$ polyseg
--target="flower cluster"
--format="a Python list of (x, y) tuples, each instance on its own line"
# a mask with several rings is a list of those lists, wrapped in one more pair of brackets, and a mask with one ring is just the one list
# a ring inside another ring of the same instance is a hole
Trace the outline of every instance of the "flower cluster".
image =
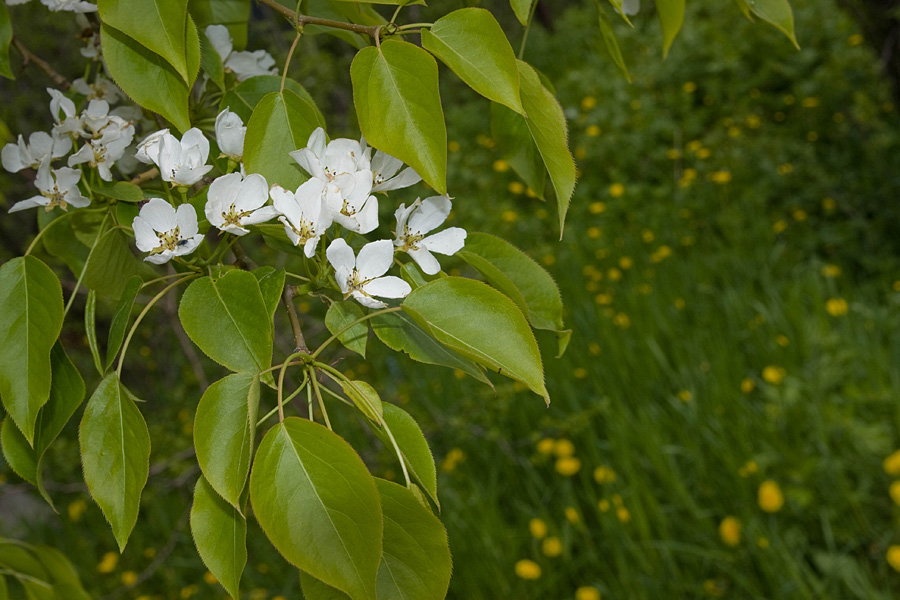
[(234, 51), (232, 38), (227, 28), (223, 25), (209, 25), (205, 30), (205, 35), (221, 59), (225, 70), (233, 73), (238, 81), (243, 81), (252, 77), (262, 75), (278, 75), (278, 70), (275, 66), (275, 59), (266, 50), (246, 51)]
[[(67, 12), (82, 13), (94, 12), (98, 10), (97, 5), (92, 3), (80, 0), (41, 0), (41, 3), (47, 7), (52, 12), (58, 12), (65, 11)], [(6, 5), (20, 5), (28, 2), (31, 0), (6, 0)]]

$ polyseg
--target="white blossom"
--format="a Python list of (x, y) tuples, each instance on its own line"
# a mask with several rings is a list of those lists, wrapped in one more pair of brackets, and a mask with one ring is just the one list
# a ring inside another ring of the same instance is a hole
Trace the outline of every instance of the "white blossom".
[(324, 193), (326, 184), (319, 179), (313, 178), (305, 182), (293, 193), (278, 186), (273, 186), (269, 193), (273, 200), (275, 209), (282, 215), (278, 218), (284, 225), (286, 233), (293, 244), (297, 246), (303, 246), (305, 255), (309, 258), (313, 257), (321, 236), (332, 223), (332, 212), (325, 202)]
[(209, 188), (205, 212), (209, 223), (222, 231), (241, 236), (249, 232), (244, 226), (262, 223), (278, 216), (278, 212), (274, 206), (264, 206), (268, 199), (268, 185), (263, 175), (251, 174), (244, 179), (240, 173), (231, 173), (222, 176), (213, 181)]
[(198, 222), (196, 212), (191, 204), (180, 205), (177, 210), (162, 198), (151, 198), (140, 210), (139, 215), (135, 217), (132, 223), (136, 245), (143, 252), (150, 252), (144, 260), (156, 264), (162, 264), (177, 256), (182, 256), (192, 253), (202, 241), (204, 236), (198, 233)]
[(242, 161), (243, 153), (244, 140), (247, 129), (244, 125), (240, 117), (235, 113), (230, 111), (226, 108), (217, 116), (215, 124), (216, 141), (222, 153), (228, 157), (238, 162)]
[(408, 207), (403, 204), (394, 212), (397, 221), (396, 238), (393, 243), (400, 250), (408, 253), (427, 275), (434, 275), (440, 271), (440, 264), (431, 252), (449, 255), (454, 254), (463, 247), (466, 236), (466, 231), (458, 227), (453, 227), (431, 235), (426, 234), (442, 225), (449, 215), (452, 204), (447, 196), (432, 196), (423, 201), (418, 199)]
[(47, 7), (52, 12), (58, 12), (63, 11), (81, 13), (93, 12), (97, 11), (97, 5), (89, 2), (78, 0), (41, 0), (41, 3)]
[(233, 50), (233, 42), (229, 31), (226, 26), (218, 24), (214, 24), (206, 27), (204, 31), (207, 38), (221, 59), (223, 64)]
[(392, 298), (403, 298), (411, 292), (411, 286), (397, 276), (383, 276), (393, 262), (393, 246), (390, 240), (382, 240), (369, 243), (361, 248), (357, 258), (352, 249), (342, 238), (337, 238), (327, 247), (326, 256), (335, 270), (335, 277), (345, 298), (352, 296), (362, 305), (372, 308), (383, 308), (388, 305), (373, 297)]
[(378, 225), (378, 201), (376, 197), (370, 194), (371, 188), (371, 172), (367, 170), (354, 173), (344, 173), (335, 177), (329, 186), (331, 190), (324, 195), (332, 212), (334, 221), (349, 230), (363, 234), (373, 231)]
[(67, 136), (61, 136), (55, 132), (51, 134), (44, 132), (34, 132), (29, 137), (27, 144), (22, 135), (18, 135), (18, 142), (6, 144), (0, 154), (3, 168), (10, 172), (17, 172), (25, 168), (38, 169), (42, 163), (49, 162), (54, 158), (62, 157), (72, 149), (72, 140)]
[(205, 30), (205, 34), (215, 50), (222, 60), (225, 70), (234, 73), (238, 81), (243, 81), (251, 77), (262, 75), (274, 75), (278, 74), (274, 59), (266, 50), (246, 51), (234, 51), (232, 38), (226, 26), (220, 25), (209, 25)]
[(87, 163), (92, 167), (97, 168), (101, 178), (105, 181), (112, 181), (111, 167), (122, 157), (134, 138), (134, 126), (116, 117), (111, 117), (117, 121), (109, 123), (95, 138), (90, 140), (76, 153), (69, 157), (68, 162), (70, 167), (80, 164)]
[(192, 128), (186, 132), (180, 141), (166, 129), (151, 134), (144, 139), (138, 147), (136, 158), (142, 162), (155, 164), (159, 167), (162, 179), (180, 186), (189, 186), (199, 181), (214, 166), (206, 164), (209, 153), (209, 142), (198, 128)]
[(169, 129), (163, 129), (147, 135), (138, 145), (135, 157), (136, 159), (146, 164), (158, 164), (159, 151), (161, 141), (164, 136), (169, 134)]
[(102, 75), (98, 75), (93, 83), (89, 83), (83, 78), (79, 78), (72, 82), (72, 89), (81, 94), (87, 97), (88, 100), (103, 100), (111, 104), (116, 103), (121, 100), (122, 92), (117, 85)]
[(39, 206), (44, 206), (48, 212), (57, 206), (66, 211), (68, 204), (78, 209), (90, 205), (90, 200), (82, 195), (77, 184), (81, 177), (80, 171), (66, 167), (50, 170), (49, 161), (44, 161), (38, 169), (35, 184), (41, 194), (14, 204), (8, 212), (15, 212)]
[(54, 126), (53, 131), (60, 134), (81, 135), (83, 128), (80, 116), (78, 115), (73, 101), (63, 95), (63, 93), (52, 88), (46, 88), (47, 92), (51, 95), (50, 107), (50, 111), (56, 125)]
[(621, 6), (622, 13), (629, 16), (633, 16), (638, 14), (641, 8), (640, 4), (640, 0), (623, 0)]
[[(421, 181), (421, 177), (416, 173), (412, 167), (408, 167), (402, 170), (403, 162), (386, 153), (377, 150), (370, 162), (370, 167), (373, 177), (373, 183), (372, 192), (385, 192), (408, 187)], [(359, 142), (367, 158), (371, 149), (366, 146), (365, 138)]]

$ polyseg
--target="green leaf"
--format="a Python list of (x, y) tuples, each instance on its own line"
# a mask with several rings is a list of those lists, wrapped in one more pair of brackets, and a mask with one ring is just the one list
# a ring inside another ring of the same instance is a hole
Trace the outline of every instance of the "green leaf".
[(258, 376), (246, 373), (231, 374), (210, 385), (204, 393), (198, 405), (193, 430), (197, 460), (206, 479), (219, 495), (240, 511), (240, 499), (248, 477), (255, 440), (256, 424), (260, 393)]
[[(440, 504), (437, 493), (437, 481), (435, 463), (427, 441), (421, 429), (418, 424), (409, 413), (397, 406), (389, 403), (383, 403), (384, 420), (394, 436), (410, 474), (425, 490), (436, 506), (440, 509)], [(375, 431), (384, 442), (388, 437), (382, 431)], [(393, 447), (386, 442), (389, 448)]]
[[(329, 308), (325, 317), (325, 324), (329, 331), (334, 335), (355, 321), (364, 317), (366, 313), (362, 307), (356, 302), (336, 301)], [(348, 349), (365, 357), (368, 334), (368, 325), (363, 322), (358, 323), (338, 334), (338, 340)]]
[[(446, 531), (439, 519), (420, 503), (411, 491), (397, 484), (380, 479), (375, 479), (382, 503), (384, 518), (384, 549), (377, 580), (377, 597), (382, 600), (396, 599), (443, 600), (447, 594), (452, 568), (452, 563)], [(300, 578), (302, 591), (306, 600), (347, 600), (348, 596), (301, 571)]]
[[(515, 302), (524, 313), (533, 328), (554, 331), (567, 339), (572, 331), (565, 331), (562, 317), (563, 305), (559, 290), (551, 275), (535, 261), (523, 252), (508, 242), (496, 236), (483, 233), (469, 233), (464, 248), (456, 254), (477, 270), (494, 286)], [(560, 347), (560, 356), (565, 348)]]
[(666, 57), (673, 42), (681, 28), (683, 23), (685, 11), (685, 0), (657, 0), (656, 5), (658, 18), (662, 28), (664, 40), (663, 50), (665, 58)]
[(405, 281), (410, 284), (411, 288), (415, 289), (424, 285), (440, 277), (446, 276), (442, 271), (434, 275), (426, 275), (414, 260), (405, 264), (401, 268), (401, 278)]
[(502, 104), (519, 113), (524, 113), (519, 94), (519, 77), (515, 54), (500, 25), (489, 11), (481, 8), (464, 8), (452, 12), (436, 21), (431, 29), (422, 29), (422, 46), (438, 58), (475, 91), (492, 101)]
[(504, 375), (522, 382), (549, 403), (549, 396), (544, 383), (543, 369), (537, 343), (522, 313), (510, 299), (487, 285), (478, 281), (456, 277), (446, 277), (411, 292), (402, 305), (403, 309), (436, 339), (464, 356)]
[(765, 21), (769, 23), (786, 35), (797, 48), (800, 48), (795, 35), (794, 24), (794, 19), (792, 9), (788, 0), (737, 0), (746, 14), (748, 10)]
[(110, 524), (121, 553), (138, 518), (140, 496), (149, 474), (150, 438), (146, 424), (131, 395), (121, 384), (115, 372), (111, 372), (101, 382), (87, 404), (79, 429), (79, 436), (84, 479), (93, 498), (99, 506)]
[(599, 27), (606, 49), (614, 63), (623, 74), (628, 82), (631, 83), (631, 77), (619, 46), (618, 41), (611, 24), (603, 10), (599, 0), (597, 2)]
[(247, 37), (247, 24), (250, 16), (251, 6), (250, 0), (189, 0), (189, 10), (197, 25), (200, 30), (205, 30), (209, 24), (221, 24), (228, 28), (233, 40), (234, 49), (240, 51), (246, 47)]
[(628, 16), (625, 12), (623, 6), (623, 0), (609, 0), (609, 2), (624, 21), (633, 27), (633, 26)]
[(225, 75), (224, 66), (222, 59), (208, 39), (204, 37), (201, 41), (201, 69), (222, 92), (226, 92)]
[(518, 20), (523, 26), (527, 25), (531, 14), (532, 5), (535, 0), (510, 0), (510, 4)]
[(98, 0), (98, 5), (100, 17), (104, 24), (117, 30), (128, 36), (145, 48), (163, 58), (179, 73), (186, 84), (191, 85), (196, 72), (190, 73), (188, 68), (186, 38), (187, 0)]
[(377, 572), (382, 553), (382, 517), (380, 500), (374, 481), (361, 459), (344, 440), (323, 426), (301, 418), (290, 417), (268, 431), (258, 449), (250, 479), (250, 496), (254, 513), (263, 530), (276, 548), (289, 562), (313, 576), (359, 600), (375, 600)]
[(425, 4), (425, 0), (335, 0), (342, 2), (350, 2), (364, 4), (400, 5), (407, 6), (417, 4)]
[(10, 62), (9, 49), (13, 36), (13, 31), (10, 17), (8, 9), (5, 3), (0, 3), (0, 34), (0, 75), (9, 79), (15, 79)]
[(126, 331), (130, 323), (131, 315), (137, 295), (141, 288), (142, 282), (140, 276), (134, 276), (128, 279), (113, 316), (109, 331), (106, 352), (105, 370), (109, 369), (121, 348)]
[(61, 286), (55, 274), (43, 262), (32, 256), (14, 258), (0, 267), (0, 398), (6, 411), (31, 445), (34, 441), (35, 423), (39, 409), (49, 400), (51, 365), (50, 358), (51, 350), (61, 330), (63, 317), (63, 303)]
[(540, 154), (533, 140), (527, 124), (523, 116), (499, 104), (491, 103), (491, 127), (492, 135), (504, 157), (514, 170), (537, 197), (543, 200), (547, 172)]
[(414, 361), (461, 370), (478, 380), (493, 387), (480, 366), (469, 360), (437, 341), (407, 315), (400, 313), (387, 313), (371, 319), (372, 328), (377, 337), (387, 346), (397, 352), (407, 353)]
[[(220, 110), (227, 108), (240, 116), (244, 123), (247, 123), (260, 100), (269, 93), (281, 91), (281, 77), (274, 75), (265, 75), (250, 78), (242, 82), (226, 93), (220, 104)], [(316, 121), (324, 124), (325, 120), (312, 98), (303, 86), (294, 80), (286, 78), (284, 89), (292, 91), (314, 109), (316, 116)]]
[(271, 319), (256, 278), (246, 271), (232, 270), (216, 281), (208, 277), (194, 281), (184, 293), (179, 308), (179, 317), (185, 331), (195, 344), (211, 359), (236, 372), (257, 373), (268, 368), (271, 362), (273, 338)]
[(270, 320), (274, 319), (274, 315), (278, 305), (281, 301), (284, 290), (285, 278), (285, 273), (284, 269), (276, 269), (267, 265), (256, 269), (251, 272), (256, 277), (269, 314)]
[(129, 203), (139, 203), (144, 201), (144, 197), (143, 190), (138, 186), (129, 182), (122, 181), (106, 182), (102, 180), (92, 188), (93, 192), (105, 197)]
[[(52, 234), (42, 235), (41, 242), (48, 254), (63, 261), (69, 269), (76, 277), (81, 274), (87, 258), (89, 250), (76, 236), (72, 226), (72, 217), (68, 217), (52, 225)], [(45, 229), (55, 218), (67, 214), (58, 207), (48, 212), (44, 210), (37, 211), (38, 225), (41, 230)]]
[(135, 276), (143, 277), (147, 276), (151, 277), (155, 275), (154, 271), (132, 253), (132, 241), (121, 229), (110, 229), (102, 235), (97, 245), (92, 252), (87, 264), (84, 279), (87, 286), (102, 296), (117, 298), (121, 297), (129, 280)]
[(171, 122), (183, 133), (191, 127), (188, 109), (188, 98), (190, 89), (180, 73), (160, 56), (152, 52), (128, 36), (104, 23), (101, 27), (101, 43), (106, 64), (112, 77), (127, 95), (144, 108), (158, 113)]
[(309, 177), (289, 154), (292, 151), (305, 147), (310, 135), (316, 128), (325, 126), (314, 105), (305, 100), (293, 92), (286, 89), (282, 92), (272, 92), (262, 98), (255, 108), (247, 124), (244, 158), (247, 171), (262, 174), (270, 185), (277, 184), (289, 190), (294, 190)]
[(561, 239), (570, 199), (575, 187), (576, 173), (575, 163), (567, 144), (567, 125), (562, 109), (555, 97), (542, 84), (536, 71), (526, 63), (519, 61), (520, 80), (522, 101), (527, 115), (525, 120), (549, 174), (557, 199)]
[(7, 416), (0, 429), (0, 445), (2, 449), (3, 455), (11, 469), (22, 479), (35, 486), (37, 485), (37, 459), (35, 451), (16, 426), (12, 419)]
[(104, 370), (101, 364), (96, 329), (96, 292), (93, 290), (89, 290), (86, 302), (84, 319), (85, 335), (96, 368), (99, 374), (103, 374)]
[(368, 143), (411, 166), (425, 181), (441, 194), (446, 194), (447, 138), (439, 93), (437, 64), (429, 53), (410, 43), (388, 39), (378, 47), (367, 47), (358, 53), (351, 64), (351, 77), (355, 104), (360, 128)]
[(382, 423), (383, 413), (382, 402), (378, 393), (371, 385), (366, 382), (357, 380), (341, 382), (342, 389), (360, 411), (369, 419), (379, 425)]
[(246, 537), (246, 520), (236, 508), (221, 498), (202, 475), (196, 484), (190, 516), (191, 532), (199, 554), (206, 566), (233, 598), (239, 598), (239, 582), (247, 560)]

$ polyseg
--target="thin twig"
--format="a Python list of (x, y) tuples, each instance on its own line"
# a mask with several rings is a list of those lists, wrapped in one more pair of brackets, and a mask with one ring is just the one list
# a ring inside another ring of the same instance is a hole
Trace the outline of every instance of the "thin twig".
[(293, 332), (295, 344), (295, 352), (301, 352), (308, 353), (309, 351), (302, 332), (299, 320), (293, 300), (296, 294), (296, 287), (288, 285), (284, 289), (282, 300), (287, 312), (291, 327)]
[(17, 37), (13, 37), (12, 42), (23, 58), (23, 69), (29, 63), (33, 63), (46, 73), (53, 81), (56, 85), (67, 91), (72, 85), (68, 80), (53, 69), (51, 65), (28, 50)]
[(374, 38), (377, 34), (378, 27), (360, 25), (316, 17), (300, 14), (286, 7), (274, 0), (259, 0), (260, 3), (268, 6), (289, 20), (298, 27), (306, 25), (318, 25), (351, 31), (368, 35)]
[(139, 185), (156, 177), (159, 173), (159, 169), (155, 167), (136, 176), (130, 180), (130, 183), (134, 185)]

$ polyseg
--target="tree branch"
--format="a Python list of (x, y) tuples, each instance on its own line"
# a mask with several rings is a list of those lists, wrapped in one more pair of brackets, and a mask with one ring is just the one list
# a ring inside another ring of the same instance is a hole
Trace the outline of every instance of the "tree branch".
[(318, 25), (351, 31), (368, 35), (374, 38), (378, 35), (380, 29), (385, 29), (378, 26), (366, 26), (299, 14), (292, 10), (282, 5), (275, 0), (257, 0), (262, 4), (268, 6), (289, 20), (294, 24), (299, 27), (306, 25)]
[(17, 37), (13, 37), (12, 42), (23, 58), (23, 69), (29, 63), (33, 63), (46, 73), (53, 81), (56, 85), (66, 90), (70, 89), (71, 84), (67, 79), (55, 71), (50, 64), (35, 55), (23, 45)]
[(159, 173), (158, 168), (154, 167), (136, 176), (130, 180), (130, 184), (139, 185), (144, 182), (148, 181), (156, 177)]
[(308, 353), (309, 351), (302, 333), (298, 316), (293, 301), (295, 294), (295, 287), (289, 285), (285, 287), (282, 297), (282, 301), (286, 308), (293, 333), (295, 342), (295, 352), (301, 352)]

